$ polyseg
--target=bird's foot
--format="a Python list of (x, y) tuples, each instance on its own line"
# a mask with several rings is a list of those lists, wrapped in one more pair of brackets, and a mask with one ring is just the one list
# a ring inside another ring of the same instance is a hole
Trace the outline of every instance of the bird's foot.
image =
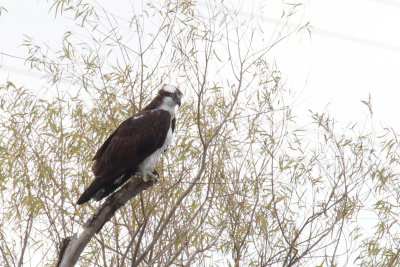
[(148, 176), (150, 176), (152, 180), (156, 183), (158, 183), (158, 181), (157, 177), (159, 176), (158, 172), (154, 170), (155, 171), (149, 172), (151, 171), (136, 172), (135, 175), (139, 175), (142, 176), (143, 181), (147, 183), (148, 181), (149, 183), (149, 179)]

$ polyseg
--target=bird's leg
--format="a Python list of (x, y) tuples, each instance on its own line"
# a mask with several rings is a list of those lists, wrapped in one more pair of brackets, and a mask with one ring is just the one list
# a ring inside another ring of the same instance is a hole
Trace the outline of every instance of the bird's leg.
[(148, 181), (148, 176), (150, 176), (156, 184), (157, 182), (158, 184), (158, 178), (157, 180), (158, 174), (155, 170), (152, 172), (148, 171), (136, 172), (135, 175), (139, 175), (143, 177), (142, 178), (144, 182), (148, 182), (149, 180)]

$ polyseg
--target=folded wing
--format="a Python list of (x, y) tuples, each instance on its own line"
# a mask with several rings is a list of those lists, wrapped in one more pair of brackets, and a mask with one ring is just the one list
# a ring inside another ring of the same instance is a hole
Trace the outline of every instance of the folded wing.
[(93, 198), (100, 200), (111, 193), (129, 179), (137, 169), (138, 165), (142, 162), (155, 151), (163, 146), (171, 123), (171, 116), (169, 112), (161, 109), (155, 110), (148, 110), (140, 112), (121, 123), (118, 127), (103, 144), (94, 156), (92, 170), (95, 176), (94, 180), (81, 196), (77, 203), (82, 204)]

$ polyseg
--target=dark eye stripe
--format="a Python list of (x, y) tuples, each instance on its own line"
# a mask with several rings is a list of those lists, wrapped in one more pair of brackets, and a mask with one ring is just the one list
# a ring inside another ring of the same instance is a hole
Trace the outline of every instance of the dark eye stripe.
[(177, 93), (171, 93), (167, 92), (163, 94), (166, 96), (169, 96), (174, 98), (177, 97)]

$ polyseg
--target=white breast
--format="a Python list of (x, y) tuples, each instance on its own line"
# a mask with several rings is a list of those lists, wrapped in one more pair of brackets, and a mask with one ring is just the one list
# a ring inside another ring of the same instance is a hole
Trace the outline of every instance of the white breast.
[(142, 172), (144, 171), (148, 171), (152, 172), (154, 169), (154, 167), (157, 162), (161, 156), (161, 155), (165, 150), (171, 143), (172, 141), (173, 135), (171, 127), (170, 127), (167, 134), (165, 141), (162, 147), (158, 149), (145, 159), (138, 167), (138, 171)]

